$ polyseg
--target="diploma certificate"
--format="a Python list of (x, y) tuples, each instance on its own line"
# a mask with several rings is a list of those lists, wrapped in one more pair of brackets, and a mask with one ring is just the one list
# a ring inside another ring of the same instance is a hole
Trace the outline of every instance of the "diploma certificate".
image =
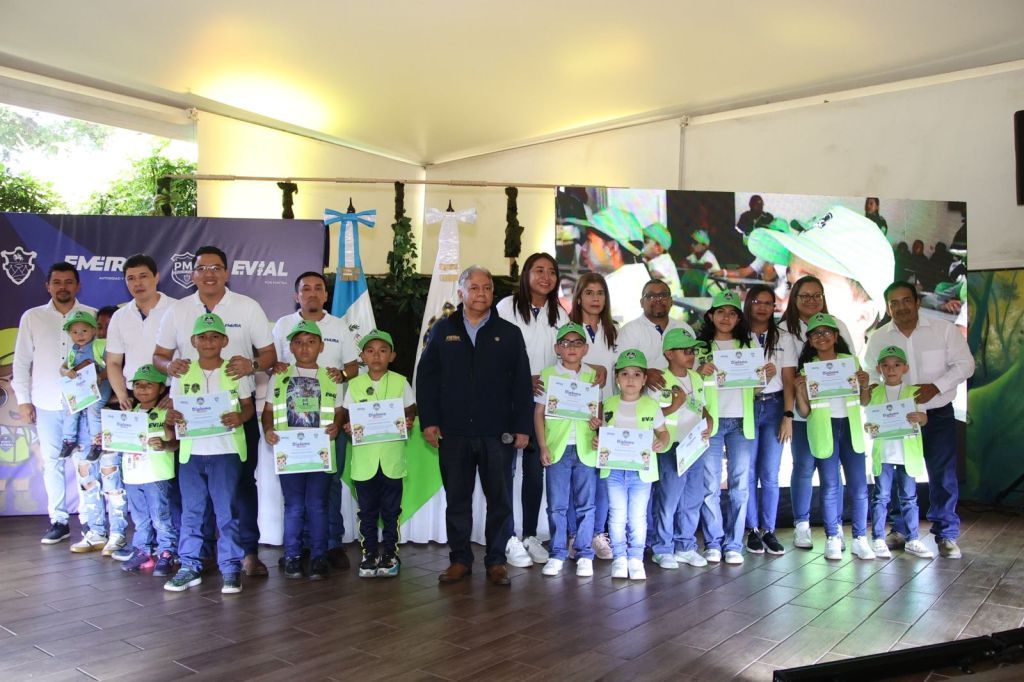
[(96, 365), (91, 363), (76, 371), (76, 377), (73, 379), (61, 376), (61, 389), (63, 398), (71, 414), (76, 413), (95, 403), (100, 399), (100, 395), (97, 383)]
[(274, 432), (281, 440), (274, 446), (275, 468), (277, 474), (286, 474), (331, 471), (333, 463), (330, 452), (330, 440), (323, 428), (282, 429)]
[(714, 350), (713, 355), (713, 362), (717, 370), (714, 383), (719, 389), (749, 388), (764, 387), (766, 383), (764, 351), (759, 347), (752, 348), (739, 348), (723, 350)]
[(677, 475), (682, 476), (699, 458), (709, 447), (709, 441), (701, 436), (708, 425), (705, 419), (700, 419), (687, 434), (681, 437), (676, 449)]
[(237, 410), (232, 403), (231, 394), (227, 391), (189, 396), (181, 395), (173, 396), (174, 408), (183, 415), (185, 425), (176, 424), (176, 433), (178, 438), (202, 438), (223, 435), (234, 432), (234, 428), (225, 426), (220, 422), (223, 415)]
[(865, 417), (865, 429), (870, 437), (876, 439), (896, 439), (915, 436), (920, 432), (918, 425), (907, 420), (907, 415), (918, 410), (913, 400), (909, 398), (876, 405), (869, 405), (864, 407)]
[(102, 446), (104, 450), (127, 453), (143, 453), (147, 451), (148, 431), (148, 413), (144, 411), (123, 411), (102, 409), (101, 416)]
[(407, 440), (408, 436), (403, 401), (399, 399), (388, 399), (355, 403), (348, 407), (351, 426), (352, 445), (356, 446), (373, 443)]
[(652, 467), (651, 460), (655, 455), (653, 448), (653, 441), (654, 433), (652, 429), (601, 427), (599, 431), (598, 456), (598, 469), (617, 469), (639, 471), (647, 471)]
[(857, 378), (857, 367), (853, 358), (842, 358), (833, 360), (810, 362), (804, 365), (807, 381), (807, 392), (810, 400), (817, 400), (838, 397), (855, 396), (859, 395), (859, 384)]
[(593, 417), (597, 417), (600, 400), (600, 387), (580, 380), (554, 376), (550, 376), (547, 381), (547, 389), (545, 415), (551, 417), (559, 417), (568, 419), (589, 421)]

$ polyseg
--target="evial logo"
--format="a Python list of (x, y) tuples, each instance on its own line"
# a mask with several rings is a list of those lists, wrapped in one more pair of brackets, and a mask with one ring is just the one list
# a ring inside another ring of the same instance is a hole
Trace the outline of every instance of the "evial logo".
[(0, 258), (2, 258), (2, 264), (3, 270), (10, 280), (16, 285), (21, 285), (31, 274), (35, 268), (35, 260), (38, 254), (34, 251), (27, 251), (20, 245), (11, 251), (0, 251)]
[(173, 281), (183, 288), (189, 289), (195, 286), (192, 280), (192, 272), (193, 262), (195, 258), (194, 254), (190, 252), (172, 254), (171, 260), (171, 277)]

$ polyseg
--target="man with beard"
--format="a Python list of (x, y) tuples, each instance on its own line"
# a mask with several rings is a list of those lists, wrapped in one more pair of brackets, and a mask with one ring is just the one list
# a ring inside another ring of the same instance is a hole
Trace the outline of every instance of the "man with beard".
[(621, 327), (617, 342), (618, 348), (626, 349), (630, 348), (641, 350), (648, 359), (650, 366), (647, 372), (648, 387), (659, 389), (665, 384), (662, 370), (666, 369), (668, 364), (661, 349), (663, 336), (669, 329), (682, 328), (692, 336), (696, 336), (691, 327), (684, 322), (670, 318), (669, 313), (673, 303), (669, 287), (664, 281), (653, 279), (644, 284), (641, 294), (641, 306), (644, 314)]

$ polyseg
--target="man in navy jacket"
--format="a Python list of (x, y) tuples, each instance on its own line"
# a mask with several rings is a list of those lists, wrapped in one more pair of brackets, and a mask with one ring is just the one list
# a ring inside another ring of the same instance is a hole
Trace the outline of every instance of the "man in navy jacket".
[(485, 563), (488, 581), (497, 585), (509, 585), (505, 553), (512, 510), (510, 477), (515, 450), (526, 446), (534, 407), (529, 362), (520, 330), (493, 312), (493, 278), (488, 270), (473, 265), (460, 275), (457, 289), (461, 303), (454, 313), (435, 322), (418, 365), (416, 383), (417, 403), (424, 439), (439, 450), (440, 469), (447, 498), (446, 521), (451, 565), (439, 578), (442, 583), (455, 582), (469, 576), (474, 558), (470, 545), (472, 525), (472, 500), (477, 469), (487, 502)]

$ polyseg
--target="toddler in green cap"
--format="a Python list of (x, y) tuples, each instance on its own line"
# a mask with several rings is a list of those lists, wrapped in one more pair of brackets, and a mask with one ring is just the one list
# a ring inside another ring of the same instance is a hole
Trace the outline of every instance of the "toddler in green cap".
[[(70, 338), (71, 346), (66, 361), (60, 367), (60, 374), (67, 379), (76, 379), (80, 370), (92, 364), (96, 372), (96, 399), (81, 411), (76, 401), (75, 405), (68, 404), (69, 410), (62, 422), (63, 431), (60, 458), (67, 458), (78, 448), (88, 451), (83, 459), (90, 462), (98, 460), (102, 452), (102, 445), (100, 441), (101, 411), (112, 393), (107, 381), (103, 356), (106, 344), (105, 340), (97, 338), (98, 328), (96, 319), (92, 313), (84, 310), (77, 310), (65, 321), (63, 328)], [(87, 420), (81, 420), (83, 410)]]

